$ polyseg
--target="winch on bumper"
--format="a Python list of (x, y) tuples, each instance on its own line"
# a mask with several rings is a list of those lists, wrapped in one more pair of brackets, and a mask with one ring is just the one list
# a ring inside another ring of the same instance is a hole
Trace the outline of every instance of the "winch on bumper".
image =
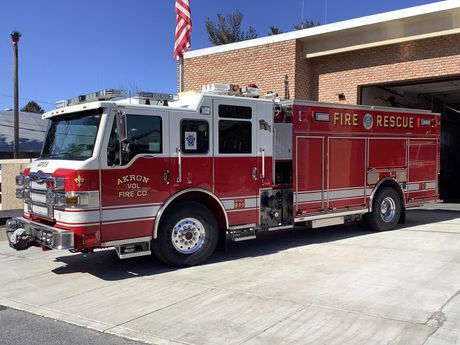
[(54, 249), (73, 249), (74, 245), (74, 233), (70, 231), (56, 228), (28, 220), (22, 217), (17, 218), (12, 218), (7, 221), (6, 226), (6, 231), (10, 247), (11, 247), (17, 250), (23, 250), (35, 245), (41, 245), (47, 248)]

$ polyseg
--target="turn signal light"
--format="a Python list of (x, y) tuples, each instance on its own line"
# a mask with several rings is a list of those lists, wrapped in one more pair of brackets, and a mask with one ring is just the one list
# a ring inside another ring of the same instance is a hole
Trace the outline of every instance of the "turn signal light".
[(78, 195), (66, 195), (66, 205), (71, 206), (75, 206), (80, 204), (79, 197)]

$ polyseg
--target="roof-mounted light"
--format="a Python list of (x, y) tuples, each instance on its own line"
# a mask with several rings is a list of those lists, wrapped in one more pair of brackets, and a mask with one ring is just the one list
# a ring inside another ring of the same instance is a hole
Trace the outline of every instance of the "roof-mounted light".
[(237, 84), (222, 84), (215, 83), (211, 84), (203, 85), (202, 92), (218, 94), (225, 95), (242, 96), (251, 97), (255, 97), (253, 98), (259, 97), (259, 91), (258, 87), (254, 84), (250, 84), (246, 87), (242, 87)]
[(202, 92), (221, 94), (232, 95), (240, 94), (241, 92), (241, 88), (239, 85), (235, 84), (224, 84), (214, 83), (212, 84), (208, 84), (203, 86), (202, 88)]
[(126, 97), (126, 91), (124, 90), (113, 89), (109, 88), (110, 89), (105, 89), (85, 95), (81, 95), (77, 97), (71, 99), (65, 100), (61, 100), (56, 103), (56, 108), (60, 108), (73, 105), (97, 101), (110, 100), (118, 98), (122, 98)]

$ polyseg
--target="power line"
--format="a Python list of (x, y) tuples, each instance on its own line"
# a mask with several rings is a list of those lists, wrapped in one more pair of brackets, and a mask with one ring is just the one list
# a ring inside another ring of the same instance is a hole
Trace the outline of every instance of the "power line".
[[(55, 105), (55, 102), (51, 102), (39, 100), (37, 100), (29, 98), (19, 98), (20, 100), (29, 101), (34, 101), (40, 103)], [(11, 98), (15, 98), (13, 96), (1, 93), (0, 92), (0, 96)]]

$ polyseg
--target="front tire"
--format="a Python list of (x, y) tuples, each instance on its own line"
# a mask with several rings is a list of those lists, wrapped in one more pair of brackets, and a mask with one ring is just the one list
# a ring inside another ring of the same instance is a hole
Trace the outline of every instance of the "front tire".
[(385, 231), (393, 229), (398, 224), (401, 214), (401, 201), (397, 192), (392, 187), (387, 187), (380, 190), (374, 198), (372, 212), (365, 217), (366, 222), (372, 230), (379, 231)]
[(169, 265), (177, 267), (198, 265), (206, 262), (213, 253), (218, 243), (218, 228), (216, 220), (208, 208), (198, 202), (180, 202), (170, 210), (165, 213), (160, 224), (157, 239), (152, 241), (152, 245), (154, 252), (158, 259)]

